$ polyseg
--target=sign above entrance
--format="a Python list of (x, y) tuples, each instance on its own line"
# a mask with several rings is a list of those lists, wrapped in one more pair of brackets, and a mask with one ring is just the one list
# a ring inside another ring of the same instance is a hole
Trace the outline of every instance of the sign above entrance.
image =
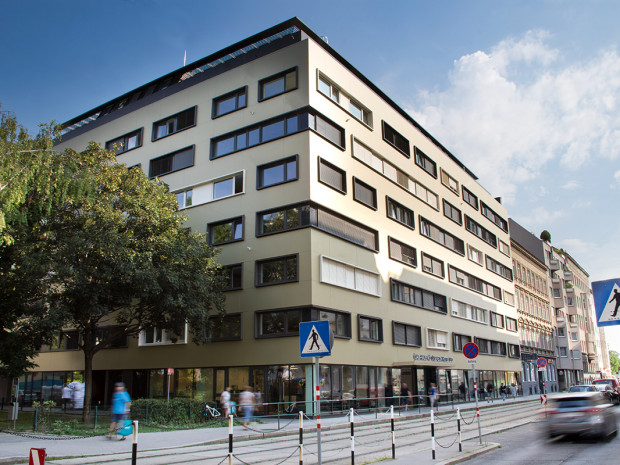
[(478, 356), (479, 352), (479, 348), (478, 345), (472, 342), (469, 342), (463, 346), (463, 354), (469, 359), (474, 359)]
[(299, 323), (300, 349), (300, 357), (311, 357), (330, 356), (331, 352), (333, 337), (330, 330), (329, 321), (325, 320), (319, 320), (321, 321), (303, 322)]

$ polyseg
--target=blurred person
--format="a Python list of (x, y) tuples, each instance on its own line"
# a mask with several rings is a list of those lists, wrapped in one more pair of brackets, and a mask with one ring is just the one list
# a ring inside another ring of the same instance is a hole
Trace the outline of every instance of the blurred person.
[(231, 395), (230, 393), (231, 389), (230, 387), (226, 387), (224, 391), (221, 393), (220, 398), (220, 406), (221, 406), (224, 418), (228, 419), (229, 414), (230, 410), (230, 405)]
[[(115, 391), (112, 397), (112, 413), (108, 439), (110, 440), (114, 438), (117, 432), (117, 426), (122, 427), (130, 411), (131, 399), (125, 388), (124, 383), (120, 382), (115, 384)], [(123, 436), (118, 440), (125, 440), (127, 436)]]
[(243, 425), (243, 429), (247, 431), (247, 424), (251, 421), (253, 414), (254, 408), (256, 401), (254, 393), (252, 391), (252, 386), (246, 386), (244, 391), (241, 392), (239, 398), (239, 402), (241, 410), (244, 420)]

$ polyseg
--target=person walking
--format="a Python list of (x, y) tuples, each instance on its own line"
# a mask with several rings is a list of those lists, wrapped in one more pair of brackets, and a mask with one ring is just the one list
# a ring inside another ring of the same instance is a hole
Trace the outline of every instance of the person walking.
[(506, 393), (507, 389), (504, 383), (502, 383), (499, 390), (503, 401), (506, 401)]
[(230, 387), (226, 387), (224, 391), (221, 393), (220, 398), (220, 405), (222, 409), (223, 415), (224, 418), (228, 419), (229, 414), (230, 410), (230, 403), (231, 397), (230, 393), (231, 389)]
[(406, 411), (410, 402), (411, 392), (408, 387), (406, 383), (402, 383), (401, 386), (400, 395), (402, 400), (402, 404), (405, 405), (405, 409)]
[[(130, 411), (131, 399), (125, 388), (124, 383), (120, 382), (115, 384), (115, 391), (112, 397), (112, 413), (108, 439), (110, 440), (114, 438), (117, 432), (117, 425), (122, 426)], [(120, 440), (125, 440), (127, 436), (121, 436)]]
[(487, 397), (487, 403), (492, 403), (493, 401), (493, 395), (494, 387), (492, 382), (489, 382), (486, 387)]
[(432, 410), (437, 404), (436, 395), (437, 397), (436, 390), (436, 386), (433, 382), (432, 384), (431, 382), (429, 391), (430, 397), (430, 406)]
[(517, 388), (515, 384), (516, 383), (511, 383), (510, 390), (511, 394), (513, 398), (513, 400), (516, 400), (517, 392)]
[(466, 387), (464, 381), (462, 381), (459, 386), (459, 390), (460, 396), (464, 402), (465, 399), (466, 401)]
[(240, 393), (239, 400), (240, 407), (244, 418), (243, 425), (243, 429), (247, 431), (247, 424), (251, 421), (253, 414), (254, 408), (256, 401), (255, 395), (252, 391), (252, 387), (246, 386), (245, 390)]

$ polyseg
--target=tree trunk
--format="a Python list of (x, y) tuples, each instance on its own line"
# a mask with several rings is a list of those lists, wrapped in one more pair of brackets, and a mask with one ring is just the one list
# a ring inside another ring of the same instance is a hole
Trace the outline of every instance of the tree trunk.
[(84, 380), (85, 384), (84, 401), (82, 420), (84, 424), (90, 421), (91, 406), (92, 400), (92, 380), (93, 376), (92, 365), (94, 354), (92, 350), (86, 349), (84, 352)]

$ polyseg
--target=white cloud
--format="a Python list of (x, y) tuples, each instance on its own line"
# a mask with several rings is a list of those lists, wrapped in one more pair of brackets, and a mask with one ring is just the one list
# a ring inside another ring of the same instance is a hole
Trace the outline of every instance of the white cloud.
[(613, 176), (614, 180), (614, 181), (610, 186), (611, 189), (620, 189), (620, 170), (618, 171), (616, 171)]
[(592, 253), (598, 248), (597, 244), (591, 242), (583, 241), (582, 239), (574, 238), (569, 238), (565, 239), (561, 239), (558, 243), (554, 245), (565, 250), (579, 262), (579, 258)]
[(536, 225), (551, 225), (555, 221), (567, 215), (565, 211), (554, 211), (550, 212), (544, 206), (540, 206), (533, 209), (529, 210), (527, 214), (523, 214), (519, 216), (518, 222), (521, 224)]
[(562, 189), (569, 190), (577, 189), (577, 188), (581, 187), (579, 182), (572, 180), (561, 186)]

